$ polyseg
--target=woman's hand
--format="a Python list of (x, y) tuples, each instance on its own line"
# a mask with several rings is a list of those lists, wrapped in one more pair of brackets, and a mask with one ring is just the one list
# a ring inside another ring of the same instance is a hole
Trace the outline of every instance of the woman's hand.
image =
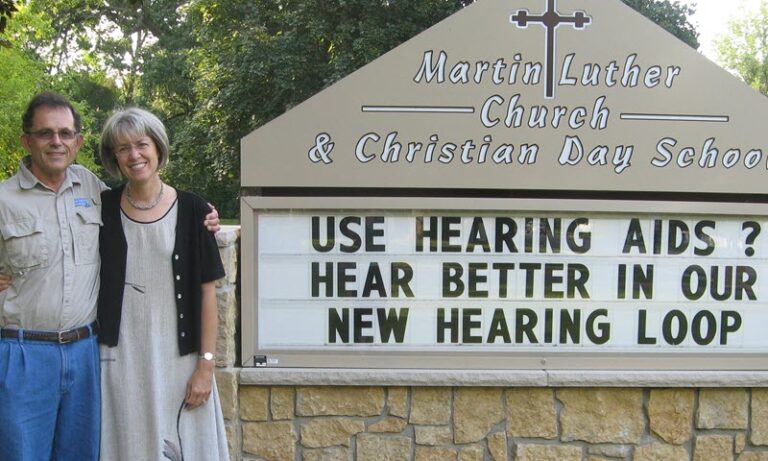
[(211, 210), (206, 216), (204, 222), (205, 227), (211, 232), (217, 233), (220, 229), (220, 222), (218, 212), (212, 204), (208, 203)]
[(12, 278), (10, 275), (6, 274), (0, 273), (0, 292), (4, 291), (5, 290), (11, 286)]
[(214, 363), (213, 361), (199, 360), (195, 371), (187, 383), (186, 396), (187, 409), (194, 409), (207, 402), (210, 397), (212, 390)]

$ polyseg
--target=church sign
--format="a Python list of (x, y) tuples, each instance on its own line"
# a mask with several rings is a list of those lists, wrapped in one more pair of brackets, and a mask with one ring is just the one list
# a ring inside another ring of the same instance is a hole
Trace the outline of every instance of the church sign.
[(635, 369), (766, 369), (768, 306), (765, 183), (768, 176), (767, 136), (760, 123), (768, 118), (768, 107), (758, 94), (618, 0), (481, 0), (419, 35), (247, 136), (242, 144), (243, 365), (297, 367)]

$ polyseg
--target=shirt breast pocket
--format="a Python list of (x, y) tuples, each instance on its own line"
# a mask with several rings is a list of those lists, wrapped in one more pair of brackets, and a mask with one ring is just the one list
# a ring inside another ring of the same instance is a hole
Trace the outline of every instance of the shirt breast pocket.
[(48, 266), (48, 250), (43, 230), (44, 226), (42, 220), (32, 218), (25, 220), (3, 223), (0, 227), (0, 233), (3, 239), (11, 269), (18, 273)]
[(86, 208), (76, 208), (75, 212), (77, 216), (73, 221), (73, 239), (75, 243), (75, 264), (80, 265), (99, 263), (99, 232), (103, 222), (101, 216), (101, 206), (93, 206)]

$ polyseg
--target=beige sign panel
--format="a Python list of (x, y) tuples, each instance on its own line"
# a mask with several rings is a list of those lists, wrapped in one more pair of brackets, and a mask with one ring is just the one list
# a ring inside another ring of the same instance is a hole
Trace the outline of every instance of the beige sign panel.
[(768, 108), (763, 97), (671, 35), (618, 0), (482, 0), (419, 35), (244, 138), (242, 146), (242, 186), (247, 187), (345, 187), (540, 190), (639, 191), (730, 193), (764, 193), (768, 164), (764, 123), (768, 118)]

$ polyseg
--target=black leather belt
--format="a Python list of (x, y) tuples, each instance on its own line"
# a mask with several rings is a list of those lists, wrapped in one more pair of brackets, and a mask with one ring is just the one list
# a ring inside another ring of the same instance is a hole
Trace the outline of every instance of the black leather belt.
[[(65, 344), (77, 341), (98, 333), (98, 325), (95, 321), (91, 325), (63, 331), (52, 331), (22, 330), (8, 328), (0, 330), (0, 337), (5, 338), (11, 338), (16, 339), (22, 336), (24, 340), (52, 342), (60, 344)], [(18, 333), (22, 331), (22, 334)]]

